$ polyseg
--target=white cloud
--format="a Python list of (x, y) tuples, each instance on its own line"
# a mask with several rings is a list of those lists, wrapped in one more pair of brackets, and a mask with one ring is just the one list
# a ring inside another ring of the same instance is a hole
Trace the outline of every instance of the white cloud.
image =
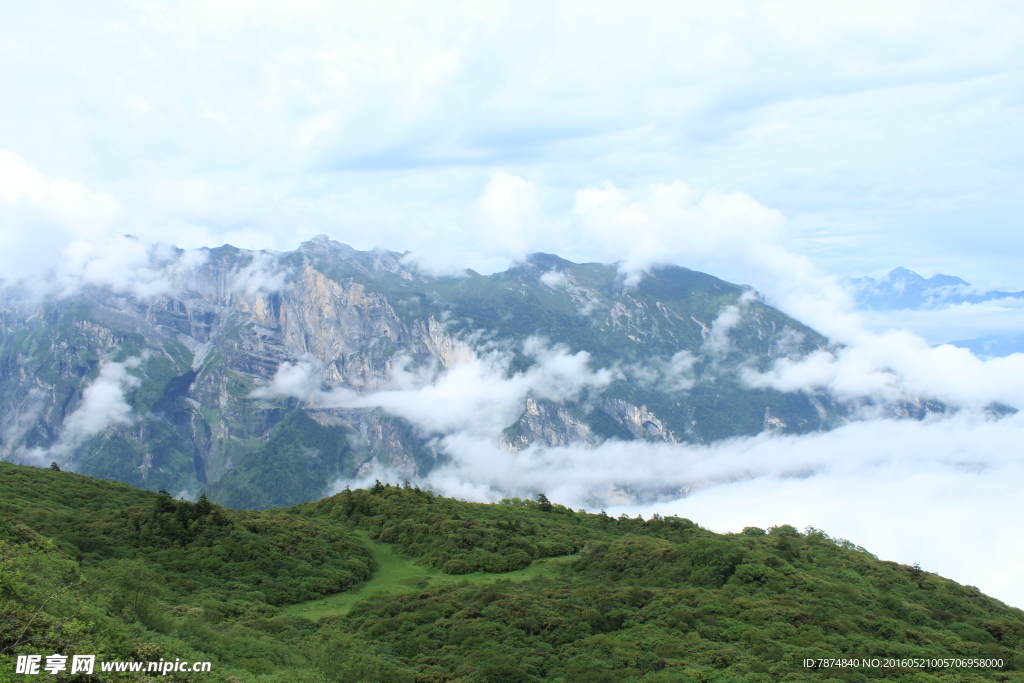
[(713, 259), (727, 261), (738, 253), (743, 255), (767, 245), (774, 245), (780, 240), (783, 217), (778, 211), (761, 205), (744, 193), (698, 192), (685, 183), (678, 181), (671, 184), (653, 184), (643, 199), (631, 202), (626, 194), (610, 182), (598, 187), (577, 191), (574, 211), (579, 217), (584, 238), (600, 247), (603, 255), (618, 255), (621, 269), (633, 283), (643, 271), (655, 265), (677, 262), (707, 261)]
[(982, 360), (967, 350), (947, 345), (932, 347), (921, 338), (905, 332), (889, 332), (878, 334), (865, 332), (851, 345), (834, 351), (818, 350), (801, 359), (783, 358), (778, 360), (770, 371), (761, 374), (749, 369), (744, 371), (744, 379), (751, 386), (791, 392), (825, 389), (840, 399), (847, 400), (869, 397), (888, 402), (913, 401), (919, 398), (940, 400), (954, 407), (980, 408), (997, 401), (1024, 410), (1024, 354)]
[(549, 347), (541, 339), (528, 338), (521, 351), (536, 362), (527, 370), (509, 375), (510, 353), (498, 350), (476, 354), (465, 348), (445, 370), (435, 375), (432, 367), (410, 368), (408, 358), (394, 363), (387, 387), (363, 395), (342, 387), (327, 391), (321, 390), (322, 376), (316, 360), (282, 363), (269, 385), (253, 391), (253, 397), (292, 396), (320, 408), (380, 408), (390, 414), (404, 418), (426, 434), (464, 433), (497, 441), (502, 430), (515, 422), (522, 413), (528, 397), (555, 401), (572, 400), (588, 389), (602, 389), (618, 375), (608, 368), (592, 371), (589, 367), (590, 355), (584, 351), (572, 354), (562, 346)]
[[(142, 300), (149, 300), (160, 295), (174, 295), (184, 284), (193, 282), (196, 269), (206, 261), (207, 253), (201, 250), (179, 250), (168, 244), (147, 244), (132, 236), (124, 235), (96, 241), (76, 240), (67, 245), (50, 278), (22, 283), (38, 295), (53, 293), (62, 296), (72, 296), (89, 286), (108, 288), (116, 294), (129, 294)], [(256, 276), (250, 272), (250, 279)]]
[[(863, 330), (863, 319), (853, 311), (853, 299), (838, 277), (824, 273), (806, 257), (785, 248), (785, 219), (778, 210), (762, 205), (745, 193), (699, 192), (680, 180), (670, 185), (655, 184), (644, 193), (628, 193), (610, 184), (578, 191), (575, 209), (581, 234), (595, 247), (589, 256), (605, 261), (619, 261), (620, 271), (627, 276), (627, 284), (635, 283), (644, 271), (658, 265), (675, 263), (711, 273), (730, 281), (755, 284), (771, 304), (841, 343), (858, 335)], [(726, 310), (719, 336), (726, 333), (736, 317)], [(739, 303), (748, 304), (756, 294), (749, 291)], [(711, 344), (720, 344), (722, 340), (717, 338)]]
[(269, 385), (257, 388), (251, 392), (250, 396), (254, 398), (270, 398), (278, 396), (285, 396), (314, 401), (323, 384), (323, 366), (321, 362), (315, 359), (304, 359), (293, 363), (285, 361), (279, 365)]
[(141, 381), (129, 371), (140, 367), (143, 358), (136, 357), (120, 362), (103, 362), (97, 376), (83, 391), (81, 403), (64, 421), (57, 441), (48, 448), (33, 448), (18, 454), (23, 461), (42, 466), (53, 460), (66, 461), (75, 447), (87, 439), (113, 426), (132, 424), (132, 408), (124, 399), (124, 389), (138, 387)]
[(91, 191), (81, 184), (66, 178), (45, 175), (11, 152), (0, 149), (0, 271), (2, 279), (10, 283), (26, 277), (34, 276), (56, 264), (62, 247), (72, 240), (93, 240), (107, 238), (118, 211), (118, 205), (111, 196)]
[(510, 260), (519, 259), (533, 250), (533, 246), (543, 242), (543, 237), (547, 229), (545, 216), (533, 184), (520, 177), (504, 172), (498, 172), (488, 183), (478, 203), (479, 223), (484, 248), (505, 256)]
[(662, 375), (660, 385), (661, 389), (671, 393), (675, 393), (690, 390), (697, 382), (693, 376), (693, 369), (698, 359), (695, 355), (688, 351), (679, 351), (672, 356), (662, 369)]
[(171, 291), (170, 278), (176, 269), (195, 267), (201, 260), (193, 250), (178, 255), (168, 244), (147, 244), (134, 237), (115, 234), (121, 208), (110, 194), (90, 190), (82, 183), (66, 178), (46, 175), (9, 151), (0, 149), (0, 282), (8, 286), (18, 286), (37, 296), (53, 293), (73, 294), (86, 285), (106, 286), (119, 293), (130, 293), (143, 299)]
[(861, 313), (866, 328), (876, 332), (882, 332), (893, 329), (910, 331), (926, 339), (933, 344), (938, 344), (1009, 333), (1021, 333), (1024, 329), (1024, 298), (1005, 298), (976, 303), (962, 303), (935, 309), (890, 311), (866, 311)]
[(124, 401), (124, 388), (139, 386), (141, 380), (129, 373), (129, 369), (139, 368), (141, 358), (131, 358), (122, 363), (108, 362), (101, 366), (98, 376), (83, 392), (81, 405), (65, 420), (62, 430), (61, 442), (73, 443), (99, 433), (112, 425), (131, 424), (131, 407)]
[(112, 197), (91, 191), (81, 184), (67, 178), (47, 176), (10, 151), (0, 149), (0, 207), (20, 207), (37, 210), (43, 215), (53, 220), (77, 236), (88, 238), (106, 235), (108, 229), (118, 210), (117, 205)]
[(539, 281), (546, 286), (553, 288), (564, 288), (567, 284), (567, 279), (565, 274), (557, 270), (553, 270), (544, 273), (539, 277)]
[(723, 306), (713, 323), (701, 347), (702, 351), (714, 357), (724, 356), (730, 350), (731, 342), (729, 335), (731, 330), (738, 326), (742, 320), (740, 307), (736, 305)]
[[(545, 6), (518, 3), (442, 2), (427, 12), (402, 1), (353, 10), (330, 3), (255, 4), (245, 9), (180, 0), (163, 4), (102, 4), (54, 18), (30, 3), (8, 13), (0, 34), (5, 60), (0, 148), (115, 199), (127, 232), (190, 247), (229, 241), (243, 247), (289, 249), (299, 240), (324, 232), (359, 246), (463, 251), (474, 255), (476, 270), (496, 267), (494, 249), (521, 250), (517, 236), (482, 231), (472, 197), (502, 174), (542, 188), (550, 222), (569, 223), (575, 192), (610, 178), (628, 190), (688, 177), (696, 187), (716, 189), (702, 202), (709, 216), (721, 216), (712, 199), (738, 187), (790, 216), (794, 229), (790, 245), (835, 269), (890, 267), (912, 255), (929, 266), (965, 262), (967, 278), (1018, 277), (1012, 262), (1021, 207), (1012, 188), (1019, 186), (1018, 101), (1004, 95), (1019, 88), (1021, 9), (1001, 3), (906, 3), (898, 9), (858, 5), (856, 12), (797, 1), (759, 8), (740, 2), (673, 3), (652, 1), (599, 9), (568, 0)], [(63, 74), (58, 87), (41, 87), (54, 73)]]
[(233, 287), (234, 291), (244, 294), (248, 297), (252, 297), (260, 293), (275, 293), (286, 287), (287, 271), (281, 268), (279, 263), (273, 255), (265, 252), (257, 252), (252, 255), (250, 262), (243, 267), (235, 269)]

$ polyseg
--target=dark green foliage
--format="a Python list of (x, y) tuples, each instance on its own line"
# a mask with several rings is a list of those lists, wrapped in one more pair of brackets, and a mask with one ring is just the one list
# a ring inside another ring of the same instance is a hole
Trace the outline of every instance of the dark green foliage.
[[(371, 490), (345, 491), (321, 501), (297, 506), (295, 511), (304, 516), (350, 521), (369, 531), (371, 537), (382, 542), (396, 544), (411, 556), (420, 558), (423, 563), (451, 574), (463, 574), (478, 571), (497, 573), (516, 570), (528, 566), (532, 559), (572, 554), (584, 543), (572, 522), (577, 517), (571, 510), (546, 502), (548, 512), (557, 513), (536, 518), (524, 510), (505, 505), (484, 507), (437, 497), (429, 492), (385, 485), (378, 481)], [(528, 502), (543, 511), (543, 503)], [(561, 516), (561, 520), (543, 519)]]
[(50, 541), (41, 537), (24, 525), (14, 524), (7, 530), (9, 535), (18, 538), (17, 543), (0, 539), (0, 661), (28, 648), (43, 648), (53, 652), (65, 648), (74, 640), (81, 624), (74, 620), (74, 605), (69, 599), (69, 593), (80, 586), (82, 581), (73, 562), (68, 561)]
[[(972, 670), (977, 679), (1024, 680), (1012, 667), (1024, 665), (1024, 613), (919, 569), (880, 561), (864, 550), (813, 529), (804, 534), (785, 524), (766, 531), (751, 526), (736, 535), (715, 535), (684, 519), (657, 517), (649, 521), (578, 514), (552, 504), (552, 512), (542, 511), (546, 496), (535, 501), (510, 499), (497, 506), (468, 504), (377, 483), (373, 490), (349, 492), (295, 508), (299, 514), (352, 520), (379, 539), (398, 544), (411, 554), (453, 575), (486, 568), (472, 565), (466, 547), (503, 549), (523, 539), (539, 548), (562, 531), (579, 555), (563, 576), (541, 578), (527, 584), (462, 585), (370, 598), (325, 629), (361, 637), (377, 656), (403, 662), (424, 681), (462, 673), (469, 680), (632, 681), (770, 681), (822, 677), (802, 667), (803, 658), (872, 656), (905, 658), (976, 657), (1004, 659), (1005, 671)], [(901, 679), (913, 669), (860, 669), (843, 672), (839, 680)], [(938, 681), (948, 672), (932, 670)]]
[[(279, 606), (337, 592), (368, 578), (373, 562), (360, 541), (337, 526), (292, 515), (225, 510), (203, 497), (197, 502), (176, 501), (165, 491), (154, 494), (119, 485), (105, 485), (97, 492), (93, 480), (79, 475), (38, 470), (0, 463), (0, 497), (5, 520), (18, 521), (57, 541), (62, 550), (88, 567), (109, 560), (140, 560), (163, 575), (171, 593), (205, 592), (222, 600), (231, 595), (245, 595), (250, 600)], [(123, 494), (106, 505), (100, 500), (112, 490)], [(227, 589), (228, 582), (245, 588)]]
[(303, 410), (293, 410), (276, 425), (267, 444), (260, 449), (247, 455), (240, 464), (226, 474), (210, 491), (214, 501), (232, 507), (257, 510), (292, 505), (322, 496), (328, 483), (347, 473), (351, 463), (351, 450), (348, 444), (348, 431), (339, 427), (326, 427), (314, 422)]

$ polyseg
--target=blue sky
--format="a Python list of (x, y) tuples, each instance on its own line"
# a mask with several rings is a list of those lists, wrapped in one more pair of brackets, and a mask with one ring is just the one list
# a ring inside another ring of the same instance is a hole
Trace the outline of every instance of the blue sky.
[[(895, 266), (960, 275), (975, 284), (1024, 289), (1017, 256), (1024, 249), (1021, 136), (1024, 10), (1019, 3), (880, 2), (841, 7), (813, 3), (389, 2), (367, 7), (326, 2), (26, 3), (7, 9), (0, 31), (0, 147), (49, 179), (65, 179), (114, 202), (106, 229), (191, 246), (218, 244), (287, 249), (320, 232), (357, 246), (435, 252), (451, 262), (486, 270), (503, 269), (514, 253), (488, 239), (477, 205), (497, 173), (529, 182), (547, 227), (522, 242), (526, 248), (558, 252), (572, 259), (608, 259), (580, 236), (573, 209), (580, 191), (610, 183), (638, 201), (656, 184), (686, 183), (697, 192), (741, 192), (785, 218), (780, 242), (832, 274), (878, 274)], [(5, 229), (51, 229), (70, 240), (83, 229), (57, 225), (44, 206), (0, 196)]]

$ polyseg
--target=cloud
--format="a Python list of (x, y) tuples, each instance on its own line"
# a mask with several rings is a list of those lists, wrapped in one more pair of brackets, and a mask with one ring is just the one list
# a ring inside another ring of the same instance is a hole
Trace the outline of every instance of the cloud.
[(437, 375), (431, 366), (409, 368), (409, 359), (401, 359), (393, 365), (387, 387), (361, 395), (346, 388), (323, 390), (319, 361), (311, 360), (282, 364), (268, 385), (253, 391), (252, 397), (292, 396), (319, 408), (379, 408), (390, 414), (406, 419), (425, 434), (464, 433), (497, 441), (503, 429), (514, 423), (521, 415), (528, 397), (558, 401), (573, 400), (586, 390), (599, 390), (612, 382), (618, 372), (607, 368), (592, 371), (589, 367), (590, 356), (585, 350), (572, 354), (563, 346), (549, 346), (535, 337), (523, 342), (522, 352), (535, 363), (525, 371), (509, 374), (512, 355), (498, 349), (477, 354), (464, 347), (451, 364)]
[(106, 239), (120, 208), (114, 198), (104, 193), (93, 192), (80, 183), (66, 178), (48, 176), (7, 150), (0, 149), (0, 223), (0, 272), (7, 283), (34, 276), (56, 264), (60, 255), (60, 249), (71, 241)]
[(678, 181), (671, 184), (657, 183), (651, 186), (643, 199), (631, 201), (624, 192), (608, 181), (600, 188), (583, 189), (577, 192), (574, 213), (578, 216), (584, 238), (599, 246), (604, 255), (618, 255), (621, 271), (628, 276), (627, 283), (634, 283), (643, 271), (660, 264), (711, 259), (727, 260), (738, 253), (745, 256), (752, 251), (779, 242), (784, 221), (781, 212), (761, 205), (745, 193), (698, 192), (685, 183)]
[[(628, 285), (636, 283), (653, 266), (676, 263), (707, 272), (733, 282), (754, 283), (772, 305), (842, 343), (863, 331), (863, 319), (854, 311), (853, 298), (838, 277), (823, 272), (806, 257), (784, 247), (787, 236), (784, 216), (777, 210), (761, 204), (743, 192), (698, 191), (681, 181), (670, 184), (654, 184), (642, 193), (628, 193), (607, 182), (601, 187), (578, 190), (574, 210), (582, 237), (595, 248), (591, 255), (604, 262), (617, 261)], [(734, 315), (725, 310), (720, 334), (725, 334)], [(757, 294), (749, 291), (739, 303), (749, 303)], [(711, 342), (721, 345), (721, 338)]]
[[(518, 237), (481, 229), (479, 189), (505, 175), (536, 185), (552, 222), (571, 224), (575, 193), (610, 179), (629, 191), (682, 177), (703, 188), (742, 188), (762, 204), (784, 210), (794, 225), (790, 246), (839, 271), (855, 275), (918, 257), (929, 267), (965, 262), (967, 278), (1018, 277), (1011, 255), (1019, 252), (1019, 167), (1018, 103), (1004, 94), (1019, 89), (1019, 10), (1000, 3), (910, 3), (898, 9), (867, 5), (852, 11), (800, 2), (757, 8), (737, 2), (695, 3), (644, 2), (597, 10), (572, 0), (547, 6), (505, 2), (441, 2), (428, 14), (404, 3), (385, 3), (353, 12), (319, 0), (279, 8), (265, 2), (245, 9), (178, 0), (162, 4), (108, 4), (54, 17), (30, 3), (7, 14), (0, 35), (7, 59), (1, 68), (6, 86), (0, 144), (46, 173), (66, 178), (116, 202), (120, 231), (190, 247), (230, 242), (241, 247), (291, 249), (298, 241), (324, 232), (356, 246), (473, 253), (472, 268), (500, 267), (493, 250), (521, 251)], [(529, 192), (513, 196), (511, 205), (530, 213)], [(42, 87), (54, 73), (63, 74), (58, 87)], [(706, 200), (707, 217), (722, 214)]]
[(738, 326), (743, 321), (739, 305), (728, 305), (723, 307), (713, 322), (701, 347), (702, 351), (716, 358), (726, 355), (731, 348), (730, 331)]
[(124, 389), (138, 387), (141, 381), (129, 371), (139, 368), (143, 359), (139, 357), (133, 357), (121, 362), (103, 362), (97, 376), (83, 391), (81, 403), (64, 421), (58, 439), (48, 448), (32, 448), (20, 454), (21, 461), (42, 466), (55, 459), (64, 463), (71, 456), (73, 449), (87, 439), (116, 425), (127, 425), (132, 423), (132, 408), (124, 399)]
[(467, 266), (487, 273), (506, 269), (510, 263), (520, 261), (528, 254), (539, 249), (556, 250), (555, 245), (564, 242), (564, 226), (554, 226), (542, 207), (537, 188), (533, 182), (506, 171), (495, 171), (484, 184), (470, 211), (458, 217), (457, 221), (426, 231), (422, 234), (406, 237), (403, 246), (412, 250), (404, 259), (428, 275), (464, 275)]
[(497, 172), (487, 185), (478, 203), (479, 220), (484, 248), (508, 256), (511, 260), (521, 258), (534, 249), (534, 245), (542, 242), (544, 234), (547, 230), (545, 215), (533, 184), (523, 178), (504, 172)]
[(644, 388), (651, 388), (671, 394), (677, 394), (688, 391), (697, 385), (698, 379), (695, 375), (694, 368), (701, 359), (700, 355), (685, 350), (677, 352), (667, 359), (655, 357), (645, 359), (643, 362), (617, 366), (619, 370), (627, 376), (629, 380)]
[(102, 432), (110, 426), (130, 424), (132, 408), (124, 401), (124, 389), (139, 386), (140, 380), (128, 371), (138, 368), (141, 363), (141, 358), (131, 358), (121, 363), (109, 362), (102, 365), (96, 379), (83, 390), (81, 405), (65, 420), (62, 430), (61, 441), (67, 443), (73, 443)]
[(762, 374), (748, 368), (742, 372), (747, 385), (758, 388), (773, 388), (785, 392), (826, 390), (841, 400), (872, 398), (889, 403), (933, 398), (955, 407), (981, 408), (997, 401), (1024, 410), (1024, 354), (981, 360), (968, 350), (948, 345), (932, 347), (919, 337), (905, 332), (890, 331), (882, 334), (865, 332), (852, 344), (834, 351), (818, 350), (801, 359), (785, 358), (778, 359), (771, 370)]
[[(855, 310), (854, 301), (837, 277), (821, 272), (810, 260), (783, 247), (785, 225), (778, 214), (743, 195), (716, 195), (711, 208), (701, 208), (711, 195), (703, 195), (680, 183), (669, 187), (652, 187), (647, 196), (633, 200), (612, 185), (579, 192), (577, 206), (585, 234), (590, 234), (611, 253), (619, 249), (621, 271), (634, 278), (657, 263), (702, 261), (741, 271), (753, 280), (769, 302), (832, 339), (838, 346), (800, 357), (792, 350), (764, 374), (747, 367), (741, 373), (748, 386), (786, 391), (827, 391), (842, 401), (892, 403), (934, 399), (955, 407), (979, 408), (998, 401), (1024, 410), (1024, 354), (983, 361), (964, 349), (947, 346), (932, 347), (927, 341), (909, 332), (893, 330), (875, 333), (865, 328), (865, 317)], [(702, 350), (715, 357), (729, 351), (729, 333), (741, 320), (741, 307), (756, 295), (749, 291), (737, 306), (724, 307), (706, 335)]]
[(51, 296), (66, 297), (79, 295), (84, 288), (93, 287), (105, 288), (116, 294), (130, 295), (144, 301), (166, 295), (172, 296), (187, 288), (197, 286), (196, 275), (198, 268), (205, 263), (208, 255), (204, 250), (190, 249), (182, 250), (165, 243), (148, 244), (133, 236), (121, 235), (98, 240), (74, 240), (64, 248), (60, 259), (53, 268), (41, 277), (22, 281), (17, 285), (31, 297)]
[(284, 396), (315, 401), (323, 385), (323, 364), (319, 360), (310, 358), (294, 362), (281, 362), (268, 385), (254, 389), (249, 395), (253, 398), (269, 398)]
[(274, 256), (265, 252), (256, 252), (245, 266), (237, 268), (233, 274), (233, 290), (249, 297), (262, 293), (271, 293), (278, 292), (286, 287), (287, 271), (281, 268), (280, 264)]
[(544, 273), (539, 277), (539, 281), (546, 286), (553, 288), (564, 288), (567, 284), (567, 279), (565, 274), (557, 270), (553, 270)]
[[(500, 356), (475, 356), (435, 376), (398, 367), (390, 388), (363, 396), (350, 392), (322, 391), (314, 367), (283, 366), (274, 380), (275, 391), (299, 396), (319, 406), (378, 407), (406, 419), (434, 438), (433, 444), (447, 458), (420, 483), (442, 494), (486, 502), (513, 495), (531, 497), (541, 491), (562, 504), (612, 512), (678, 514), (718, 531), (739, 531), (744, 525), (807, 524), (853, 540), (886, 559), (921, 563), (925, 568), (976, 586), (1014, 605), (1024, 605), (1024, 594), (1011, 568), (1024, 560), (1020, 547), (1007, 543), (1021, 523), (1016, 486), (1024, 475), (1017, 445), (1024, 440), (1024, 413), (997, 420), (975, 407), (998, 395), (992, 386), (967, 378), (950, 389), (964, 408), (950, 415), (932, 415), (924, 420), (873, 419), (855, 422), (829, 432), (798, 435), (768, 433), (703, 445), (608, 441), (596, 446), (583, 443), (560, 447), (531, 446), (513, 453), (500, 443), (500, 430), (516, 419), (529, 392), (556, 400), (573, 397), (585, 387), (601, 387), (611, 376), (587, 369), (586, 358), (533, 342), (538, 364), (530, 372), (506, 377)], [(920, 377), (872, 372), (875, 360), (861, 358), (864, 368), (822, 352), (778, 375), (796, 390), (827, 378), (826, 387), (838, 395), (905, 398)], [(635, 379), (665, 386), (676, 380), (680, 391), (692, 388), (695, 356), (682, 351), (667, 362), (624, 372)], [(1024, 367), (984, 363), (964, 351), (946, 347), (935, 352), (950, 353), (979, 373), (1020, 378)], [(948, 553), (950, 537), (969, 552)], [(401, 479), (378, 467), (372, 477)], [(920, 363), (922, 372), (938, 360), (925, 356)], [(939, 357), (940, 367), (950, 370), (951, 359)]]
[(688, 351), (679, 351), (673, 355), (669, 361), (661, 368), (661, 380), (659, 384), (661, 389), (670, 393), (675, 393), (690, 390), (697, 382), (693, 376), (693, 369), (698, 359), (695, 355)]
[(1024, 299), (1014, 298), (1004, 298), (975, 303), (961, 303), (935, 309), (891, 311), (866, 311), (861, 313), (866, 328), (879, 333), (891, 329), (911, 331), (934, 344), (938, 344), (1003, 334), (1021, 333), (1024, 329)]

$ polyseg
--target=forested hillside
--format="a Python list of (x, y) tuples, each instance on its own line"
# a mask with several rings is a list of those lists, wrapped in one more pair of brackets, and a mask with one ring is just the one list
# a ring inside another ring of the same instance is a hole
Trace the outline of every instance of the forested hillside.
[[(817, 530), (782, 526), (719, 536), (683, 518), (626, 519), (567, 509), (540, 496), (536, 502), (513, 499), (490, 505), (460, 502), (411, 487), (376, 486), (368, 490), (345, 491), (318, 502), (258, 513), (228, 510), (202, 499), (195, 503), (71, 473), (0, 463), (0, 651), (0, 681), (29, 680), (13, 671), (15, 654), (98, 654), (102, 660), (211, 660), (210, 673), (173, 673), (158, 678), (171, 681), (321, 682), (326, 681), (488, 682), (851, 681), (1024, 681), (1024, 612), (916, 567), (881, 561), (860, 547)], [(892, 667), (805, 668), (804, 659), (894, 659)], [(910, 660), (1002, 660), (999, 667), (931, 666)], [(143, 674), (97, 674), (80, 680), (145, 679)]]

